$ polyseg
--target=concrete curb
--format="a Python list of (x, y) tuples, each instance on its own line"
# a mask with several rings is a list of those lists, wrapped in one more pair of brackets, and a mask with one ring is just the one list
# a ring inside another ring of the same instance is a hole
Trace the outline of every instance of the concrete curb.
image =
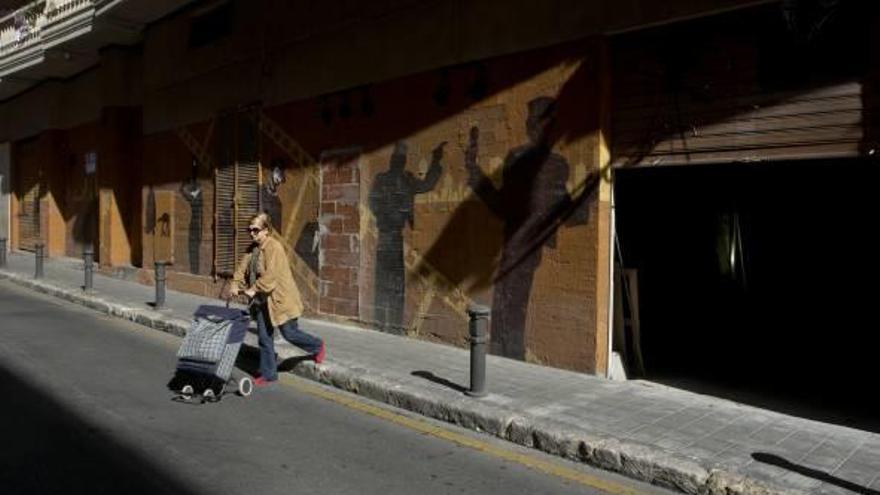
[[(555, 455), (692, 495), (804, 495), (803, 492), (776, 488), (738, 474), (703, 466), (700, 460), (683, 456), (657, 447), (608, 437), (592, 436), (581, 428), (553, 420), (524, 417), (515, 410), (484, 400), (475, 400), (459, 394), (438, 395), (423, 388), (390, 380), (373, 371), (331, 362), (316, 365), (311, 362), (301, 362), (290, 371), (302, 377), (429, 417), (493, 436)], [(185, 335), (189, 327), (189, 321), (170, 317), (156, 311), (127, 307), (81, 291), (62, 288), (42, 280), (35, 280), (0, 269), (0, 280), (5, 279), (27, 288), (87, 307), (96, 311), (181, 337)], [(286, 344), (275, 347), (281, 359), (302, 356), (301, 352)], [(244, 344), (256, 348), (256, 336), (249, 333)]]

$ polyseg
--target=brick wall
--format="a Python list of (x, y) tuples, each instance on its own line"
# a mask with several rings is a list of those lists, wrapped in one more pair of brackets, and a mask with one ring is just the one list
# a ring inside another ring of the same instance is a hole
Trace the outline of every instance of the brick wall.
[[(277, 222), (309, 314), (336, 317), (382, 330), (462, 346), (467, 342), (466, 304), (477, 302), (497, 307), (501, 316), (508, 306), (520, 308), (517, 318), (495, 322), (495, 334), (513, 333), (513, 348), (497, 338), (495, 352), (533, 362), (588, 372), (602, 370), (606, 342), (602, 339), (604, 255), (601, 248), (604, 215), (602, 193), (593, 189), (581, 196), (582, 185), (602, 163), (599, 43), (587, 42), (483, 61), (479, 65), (457, 66), (314, 98), (261, 108), (259, 142), (264, 187), (278, 168), (282, 178), (266, 200), (277, 200), (280, 217)], [(211, 152), (218, 138), (217, 117), (144, 137), (144, 204), (150, 189), (180, 194), (181, 185), (192, 178), (191, 161), (199, 146)], [(505, 237), (520, 206), (566, 199), (584, 198), (584, 217), (547, 226), (549, 234), (532, 247), (529, 267), (499, 286), (501, 259), (516, 260), (522, 247)], [(175, 265), (169, 269), (181, 276), (181, 286), (200, 293), (215, 291), (210, 265), (213, 242), (213, 186), (208, 169), (197, 172), (206, 202), (198, 251), (202, 253), (199, 273), (189, 274), (191, 207), (179, 197), (174, 212)], [(546, 160), (533, 165), (559, 171), (552, 199), (520, 172), (505, 177), (502, 168), (530, 146), (529, 121), (534, 104), (549, 100), (555, 104), (556, 125)], [(475, 164), (498, 191), (506, 191), (503, 208), (494, 208), (470, 186), (466, 157), (474, 128), (478, 131)], [(145, 229), (144, 258), (149, 268), (151, 243)]]
[(324, 153), (320, 164), (321, 180), (321, 198), (320, 206), (321, 244), (319, 277), (320, 283), (319, 312), (348, 317), (359, 317), (360, 227), (360, 189), (359, 150), (342, 150)]
[[(599, 248), (602, 216), (607, 214), (594, 190), (582, 195), (582, 185), (600, 166), (600, 65), (595, 42), (591, 41), (454, 66), (307, 99), (262, 107), (256, 113), (264, 208), (276, 201), (279, 228), (308, 312), (341, 318), (375, 328), (455, 345), (466, 345), (467, 323), (465, 309), (470, 301), (494, 306), (499, 316), (493, 323), (495, 352), (528, 361), (588, 372), (601, 370), (602, 256)], [(132, 236), (132, 246), (149, 274), (155, 254), (156, 218), (150, 218), (151, 192), (175, 197), (168, 234), (174, 259), (169, 274), (169, 285), (208, 296), (220, 293), (212, 270), (215, 223), (213, 174), (223, 141), (218, 117), (231, 109), (216, 104), (209, 119), (174, 127), (176, 116), (148, 98), (142, 115), (163, 115), (170, 130), (144, 134), (136, 145), (113, 133), (115, 117), (101, 127), (99, 166), (110, 159), (121, 181), (127, 178), (132, 164), (143, 176), (137, 178), (133, 215), (125, 215), (121, 204), (112, 219), (123, 221), (107, 231), (116, 236)], [(583, 200), (585, 218), (554, 219), (539, 228), (534, 246), (511, 237), (528, 215), (544, 215), (554, 201)], [(538, 107), (552, 103), (554, 128), (544, 148), (536, 149), (531, 128)], [(470, 176), (477, 169), (504, 200), (494, 202), (478, 191)], [(184, 196), (192, 183), (201, 187), (202, 208), (198, 215)], [(538, 161), (516, 166), (519, 155), (537, 150)], [(510, 279), (503, 264), (527, 266)], [(529, 174), (543, 171), (550, 182), (531, 180)], [(221, 75), (201, 80), (208, 87)], [(516, 307), (516, 318), (501, 318)], [(266, 191), (277, 170), (281, 177)], [(107, 191), (113, 187), (107, 178), (101, 185)], [(186, 88), (170, 86), (169, 94)]]

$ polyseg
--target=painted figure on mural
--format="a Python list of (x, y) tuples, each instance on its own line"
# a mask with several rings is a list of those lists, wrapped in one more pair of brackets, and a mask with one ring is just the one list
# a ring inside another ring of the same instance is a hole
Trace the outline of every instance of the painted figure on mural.
[(515, 148), (508, 153), (503, 164), (502, 186), (498, 189), (477, 165), (479, 129), (471, 128), (468, 147), (465, 152), (465, 165), (469, 175), (468, 182), (474, 192), (504, 224), (502, 253), (495, 280), (491, 319), (491, 344), (494, 353), (525, 360), (525, 333), (527, 310), (534, 274), (541, 261), (543, 245), (555, 248), (555, 232), (560, 219), (568, 215), (569, 224), (586, 223), (586, 209), (583, 198), (571, 199), (566, 186), (569, 175), (569, 165), (564, 157), (552, 151), (554, 129), (557, 115), (556, 100), (550, 97), (540, 97), (529, 101), (526, 125), (528, 143)]
[(319, 244), (320, 234), (319, 236), (320, 224), (316, 221), (305, 222), (294, 247), (294, 251), (306, 264), (313, 273), (318, 274), (319, 266)]
[(443, 142), (433, 149), (429, 168), (424, 178), (420, 179), (406, 170), (407, 148), (405, 143), (397, 142), (391, 156), (388, 170), (377, 175), (373, 183), (369, 198), (369, 206), (376, 219), (378, 234), (375, 274), (375, 317), (382, 329), (395, 333), (403, 333), (403, 317), (405, 301), (405, 278), (403, 230), (408, 223), (412, 229), (414, 222), (414, 203), (415, 195), (431, 191), (436, 185), (442, 173)]
[(189, 257), (190, 273), (198, 274), (200, 269), (200, 250), (202, 238), (203, 210), (204, 201), (201, 187), (198, 178), (198, 160), (192, 159), (191, 174), (191, 178), (181, 184), (180, 191), (185, 200), (190, 204), (190, 220), (188, 234), (188, 253)]
[(262, 209), (268, 213), (273, 225), (283, 228), (282, 217), (282, 207), (278, 189), (282, 184), (286, 182), (286, 177), (284, 169), (284, 161), (280, 158), (274, 158), (271, 163), (271, 170), (268, 178), (260, 189)]
[(145, 233), (152, 235), (155, 233), (157, 222), (157, 212), (155, 192), (153, 186), (150, 185), (147, 193), (144, 210), (145, 218), (144, 220), (145, 224)]

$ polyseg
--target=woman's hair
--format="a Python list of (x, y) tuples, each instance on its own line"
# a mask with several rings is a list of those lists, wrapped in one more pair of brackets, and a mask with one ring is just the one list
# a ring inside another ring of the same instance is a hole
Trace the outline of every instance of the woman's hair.
[(267, 211), (263, 211), (252, 216), (249, 222), (252, 224), (256, 222), (261, 228), (268, 229), (270, 234), (277, 235), (277, 231), (272, 224), (271, 219)]

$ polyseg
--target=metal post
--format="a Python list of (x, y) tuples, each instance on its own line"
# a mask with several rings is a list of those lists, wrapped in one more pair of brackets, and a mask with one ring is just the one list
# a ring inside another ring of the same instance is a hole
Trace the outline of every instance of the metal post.
[(7, 238), (0, 238), (0, 268), (5, 268), (7, 263), (6, 253), (7, 245)]
[(44, 258), (44, 244), (38, 242), (35, 246), (35, 273), (34, 278), (37, 279), (43, 278), (44, 274), (43, 264)]
[(464, 393), (472, 397), (482, 397), (487, 394), (486, 387), (486, 357), (489, 338), (488, 325), (489, 321), (490, 309), (487, 307), (479, 305), (470, 305), (468, 308), (469, 322), (469, 330), (471, 347), (470, 360), (470, 389)]
[(162, 261), (157, 261), (155, 264), (155, 288), (156, 292), (155, 303), (155, 309), (161, 309), (165, 304), (165, 289), (166, 273), (165, 271), (166, 263)]
[(83, 252), (84, 270), (84, 291), (90, 291), (93, 289), (93, 275), (94, 253), (92, 247), (86, 247)]

